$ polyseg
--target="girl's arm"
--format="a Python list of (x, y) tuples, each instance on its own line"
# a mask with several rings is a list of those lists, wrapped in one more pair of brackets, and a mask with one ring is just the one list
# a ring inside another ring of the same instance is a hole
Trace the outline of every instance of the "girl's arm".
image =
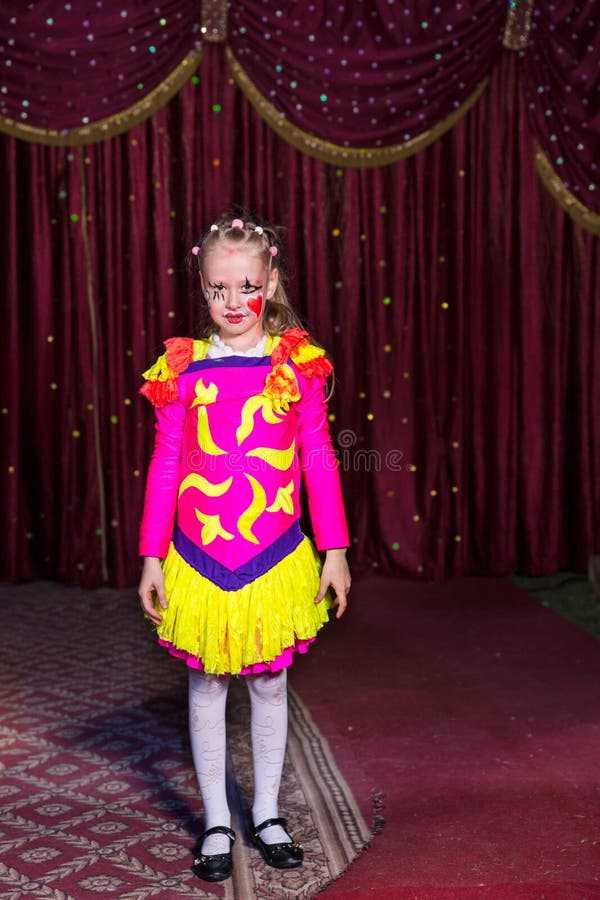
[(337, 460), (331, 441), (327, 417), (327, 403), (325, 397), (325, 379), (321, 377), (300, 379), (301, 399), (296, 406), (300, 462), (308, 498), (309, 511), (317, 548), (326, 552), (319, 591), (314, 601), (319, 604), (331, 585), (335, 593), (334, 604), (338, 606), (337, 619), (345, 612), (351, 580), (346, 558), (346, 548), (350, 546)]
[(339, 474), (338, 461), (331, 442), (327, 417), (327, 405), (325, 397), (325, 379), (321, 377), (307, 378), (298, 377), (301, 399), (296, 406), (300, 465), (308, 499), (309, 511), (317, 548), (321, 550), (349, 547), (349, 539)]
[(147, 475), (144, 507), (140, 529), (139, 556), (158, 557), (162, 559), (166, 557), (172, 537), (177, 502), (179, 471), (186, 409), (181, 402), (171, 402), (164, 406), (156, 408), (155, 441), (154, 448)]
[(164, 577), (160, 559), (156, 557), (145, 557), (142, 573), (138, 589), (141, 605), (146, 617), (150, 619), (154, 624), (159, 625), (162, 621), (162, 617), (155, 607), (155, 598), (158, 598), (161, 608), (166, 609), (168, 605), (165, 590)]
[(172, 402), (163, 407), (156, 408), (155, 445), (147, 476), (144, 508), (140, 530), (139, 553), (145, 558), (138, 592), (145, 615), (158, 625), (163, 620), (154, 605), (156, 597), (162, 609), (168, 608), (161, 562), (167, 554), (173, 532), (178, 490), (179, 468), (186, 410), (181, 402)]
[(319, 591), (315, 600), (317, 604), (321, 602), (329, 588), (332, 587), (335, 594), (334, 603), (337, 608), (336, 618), (340, 619), (347, 607), (347, 597), (351, 584), (351, 578), (346, 558), (346, 548), (326, 550), (326, 556), (322, 571)]

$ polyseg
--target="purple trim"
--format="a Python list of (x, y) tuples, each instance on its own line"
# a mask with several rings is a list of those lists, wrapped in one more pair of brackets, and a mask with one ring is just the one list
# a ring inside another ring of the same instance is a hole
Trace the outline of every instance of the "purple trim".
[(230, 591), (239, 590), (265, 573), (299, 546), (304, 537), (297, 519), (283, 534), (261, 552), (235, 570), (230, 570), (198, 547), (176, 524), (173, 535), (173, 543), (180, 556), (200, 574), (223, 590)]
[(185, 374), (210, 368), (227, 368), (268, 366), (272, 365), (270, 357), (247, 357), (234, 355), (215, 359), (207, 358), (189, 363), (189, 366), (180, 374)]

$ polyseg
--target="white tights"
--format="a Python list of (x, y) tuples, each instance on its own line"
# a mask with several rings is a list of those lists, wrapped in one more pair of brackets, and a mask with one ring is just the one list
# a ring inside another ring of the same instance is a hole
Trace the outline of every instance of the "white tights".
[[(189, 728), (193, 759), (204, 806), (206, 829), (222, 824), (230, 828), (231, 820), (226, 793), (226, 748), (225, 715), (229, 676), (208, 675), (201, 672), (189, 671)], [(254, 776), (254, 799), (252, 814), (255, 825), (278, 815), (277, 803), (287, 736), (287, 669), (278, 672), (245, 676), (251, 703), (251, 730)], [(210, 835), (203, 843), (202, 852), (208, 855), (228, 852), (230, 844), (225, 834)], [(261, 831), (261, 838), (269, 844), (290, 840), (285, 831), (279, 826), (273, 826)]]

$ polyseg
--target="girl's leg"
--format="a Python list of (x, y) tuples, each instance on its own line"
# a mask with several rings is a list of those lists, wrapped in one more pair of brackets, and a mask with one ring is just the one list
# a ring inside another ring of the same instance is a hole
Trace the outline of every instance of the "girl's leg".
[[(278, 796), (284, 759), (287, 736), (287, 670), (283, 668), (280, 672), (246, 676), (251, 704), (251, 733), (253, 753), (254, 781), (254, 801), (252, 809), (252, 816), (255, 827), (265, 820), (278, 817)], [(265, 843), (276, 843), (287, 842), (290, 838), (280, 826), (271, 826), (261, 832), (260, 836)]]
[[(231, 819), (226, 793), (226, 740), (225, 711), (230, 676), (217, 676), (191, 670), (189, 674), (189, 731), (195, 770), (204, 806), (206, 829), (219, 825), (230, 827)], [(230, 841), (224, 834), (215, 834), (205, 839), (201, 848), (202, 853), (208, 855), (227, 853), (230, 849)]]

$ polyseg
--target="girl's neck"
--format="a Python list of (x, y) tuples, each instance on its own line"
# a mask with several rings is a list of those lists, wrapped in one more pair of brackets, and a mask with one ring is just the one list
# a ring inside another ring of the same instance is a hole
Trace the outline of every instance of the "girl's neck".
[(227, 346), (233, 350), (243, 352), (251, 349), (257, 346), (261, 340), (265, 337), (265, 332), (261, 328), (260, 332), (253, 331), (237, 336), (225, 336), (220, 332), (216, 332), (216, 336)]

